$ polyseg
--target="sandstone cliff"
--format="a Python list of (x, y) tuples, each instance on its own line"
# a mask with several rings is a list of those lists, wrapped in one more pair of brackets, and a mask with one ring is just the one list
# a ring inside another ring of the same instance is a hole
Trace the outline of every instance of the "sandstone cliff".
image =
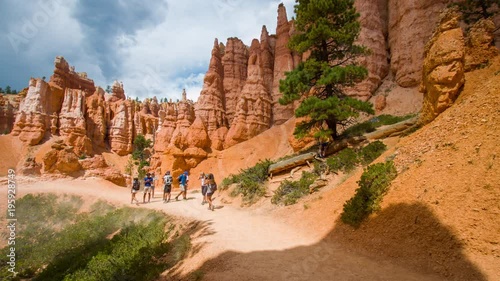
[[(264, 25), (259, 39), (254, 39), (249, 48), (239, 38), (229, 38), (225, 45), (215, 40), (200, 96), (196, 102), (187, 100), (185, 91), (180, 101), (159, 103), (156, 97), (139, 102), (127, 99), (123, 84), (117, 81), (113, 82), (110, 93), (106, 93), (84, 74), (76, 72), (63, 57), (56, 57), (54, 72), (48, 83), (40, 79), (31, 79), (25, 97), (18, 105), (0, 97), (0, 130), (12, 130), (12, 134), (30, 145), (36, 145), (53, 136), (60, 136), (66, 145), (71, 146), (76, 155), (92, 155), (109, 149), (119, 155), (127, 155), (132, 151), (134, 138), (140, 133), (153, 140), (154, 145), (151, 169), (167, 167), (160, 162), (165, 155), (176, 156), (170, 160), (170, 168), (186, 169), (192, 167), (213, 153), (254, 137), (274, 125), (283, 123), (293, 116), (293, 105), (279, 106), (279, 81), (285, 77), (285, 73), (298, 65), (307, 54), (298, 54), (287, 48), (290, 37), (296, 32), (293, 21), (289, 20), (284, 5), (278, 5), (276, 34), (270, 34)], [(372, 52), (358, 61), (369, 69), (368, 79), (348, 90), (349, 94), (367, 101), (385, 80), (390, 79), (400, 87), (414, 88), (421, 83), (426, 96), (425, 106), (429, 116), (433, 116), (445, 108), (454, 100), (462, 84), (463, 71), (480, 67), (499, 52), (491, 45), (493, 26), (492, 22), (482, 22), (472, 28), (465, 42), (460, 36), (461, 29), (457, 26), (441, 28), (441, 33), (435, 33), (428, 48), (424, 48), (439, 20), (439, 13), (451, 0), (429, 1), (359, 0), (354, 3), (360, 15), (361, 31), (358, 43), (367, 46)], [(452, 50), (449, 40), (461, 45), (465, 44), (464, 50)], [(385, 96), (377, 96), (378, 105), (381, 109), (385, 102)], [(482, 50), (479, 54), (469, 50)], [(424, 64), (424, 52), (427, 58)], [(301, 146), (297, 142), (294, 148)]]
[(423, 123), (427, 123), (433, 120), (439, 114), (452, 105), (460, 92), (465, 82), (464, 68), (465, 46), (463, 33), (459, 25), (459, 19), (460, 15), (454, 10), (446, 10), (441, 16), (440, 24), (436, 29), (431, 39), (426, 46), (425, 53), (425, 57), (423, 68), (423, 78), (421, 90), (424, 94), (424, 100), (421, 118)]
[(22, 97), (21, 95), (6, 95), (0, 94), (0, 134), (7, 134), (12, 131), (17, 112), (19, 111), (19, 108)]

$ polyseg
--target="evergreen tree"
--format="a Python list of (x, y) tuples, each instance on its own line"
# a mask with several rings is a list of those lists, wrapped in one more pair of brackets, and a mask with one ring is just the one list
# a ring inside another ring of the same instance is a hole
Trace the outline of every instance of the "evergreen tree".
[(480, 19), (484, 19), (492, 17), (499, 12), (500, 4), (500, 0), (463, 0), (451, 5), (457, 6), (462, 13), (464, 22), (470, 25), (480, 20)]
[(5, 91), (6, 94), (11, 94), (11, 87), (10, 86), (6, 86)]
[(112, 91), (112, 89), (110, 85), (107, 85), (105, 92), (107, 93), (111, 93)]
[[(356, 63), (356, 58), (367, 53), (367, 48), (354, 44), (360, 32), (359, 16), (354, 6), (354, 0), (296, 0), (295, 11), (296, 15), (295, 26), (298, 32), (290, 40), (289, 47), (300, 53), (310, 51), (310, 56), (293, 71), (286, 73), (286, 78), (280, 81), (280, 90), (284, 96), (280, 99), (280, 104), (285, 105), (306, 96), (295, 112), (296, 117), (308, 117), (296, 127), (294, 134), (300, 138), (307, 134), (313, 128), (320, 129), (315, 133), (315, 137), (338, 136), (337, 125), (345, 126), (350, 118), (359, 116), (359, 112), (375, 113), (370, 103), (357, 100), (346, 95), (345, 88), (353, 85), (367, 76), (367, 69)], [(314, 95), (308, 95), (313, 87)], [(329, 128), (322, 127), (325, 122)]]
[(145, 138), (144, 135), (138, 134), (135, 138), (133, 142), (134, 146), (134, 150), (133, 151), (132, 156), (134, 160), (145, 160), (145, 149), (150, 147), (152, 143), (152, 141)]
[(0, 86), (0, 93), (3, 93), (3, 90)]

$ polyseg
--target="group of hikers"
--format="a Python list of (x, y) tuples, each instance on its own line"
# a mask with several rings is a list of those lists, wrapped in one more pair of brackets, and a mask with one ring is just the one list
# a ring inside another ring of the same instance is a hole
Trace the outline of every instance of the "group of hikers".
[[(217, 188), (217, 184), (215, 182), (213, 174), (211, 173), (206, 174), (202, 172), (199, 177), (201, 184), (201, 191), (203, 196), (202, 205), (209, 204), (208, 209), (213, 211), (215, 208), (212, 197)], [(147, 173), (144, 179), (143, 199), (143, 203), (146, 203), (146, 196), (147, 198), (147, 203), (149, 203), (152, 197), (154, 198), (155, 187), (158, 182), (158, 178), (156, 178), (154, 173)], [(174, 181), (170, 171), (167, 171), (162, 179), (163, 183), (163, 203), (167, 203), (170, 201), (171, 197), (172, 186)], [(187, 200), (187, 193), (189, 178), (188, 171), (185, 171), (177, 177), (178, 185), (179, 183), (180, 192), (175, 196), (175, 200), (178, 201), (181, 195), (183, 200)], [(138, 177), (133, 179), (131, 193), (131, 203), (135, 202), (139, 204), (139, 200), (136, 198), (136, 194), (140, 191), (141, 184)]]

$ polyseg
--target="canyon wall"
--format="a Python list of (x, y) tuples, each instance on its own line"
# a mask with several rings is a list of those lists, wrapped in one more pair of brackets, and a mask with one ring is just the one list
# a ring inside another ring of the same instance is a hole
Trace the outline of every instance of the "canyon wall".
[[(0, 130), (10, 131), (21, 140), (30, 145), (36, 145), (53, 136), (59, 137), (79, 155), (92, 155), (108, 149), (122, 156), (131, 153), (135, 136), (141, 134), (154, 141), (151, 167), (156, 168), (160, 166), (164, 155), (174, 155), (173, 165), (181, 169), (187, 169), (195, 166), (213, 151), (221, 150), (253, 137), (274, 125), (283, 123), (293, 116), (293, 105), (283, 106), (278, 103), (280, 96), (279, 81), (285, 77), (285, 72), (294, 69), (302, 60), (302, 56), (288, 48), (289, 39), (296, 32), (293, 20), (289, 20), (283, 4), (277, 8), (277, 25), (275, 34), (269, 34), (266, 26), (262, 26), (260, 38), (254, 39), (248, 47), (238, 38), (228, 38), (224, 45), (216, 39), (213, 45), (209, 66), (203, 81), (203, 86), (197, 102), (187, 100), (185, 91), (178, 102), (160, 102), (154, 97), (140, 102), (127, 99), (123, 85), (116, 81), (107, 94), (83, 73), (77, 73), (62, 56), (55, 59), (55, 68), (49, 82), (38, 79), (31, 79), (25, 96), (20, 103), (10, 102), (0, 95)], [(361, 32), (357, 43), (370, 48), (370, 54), (358, 60), (369, 70), (368, 77), (355, 87), (348, 89), (349, 94), (363, 100), (368, 100), (387, 77), (393, 77), (398, 86), (416, 88), (422, 81), (425, 45), (430, 39), (439, 20), (439, 12), (452, 1), (442, 0), (399, 1), (391, 0), (357, 0), (355, 4), (360, 16)], [(468, 41), (467, 48), (483, 48), (485, 54), (497, 53), (482, 42), (486, 39), (475, 36)], [(484, 24), (473, 30), (492, 29), (490, 25)], [(434, 82), (424, 81), (425, 89), (431, 89)], [(476, 67), (469, 61), (466, 66)]]

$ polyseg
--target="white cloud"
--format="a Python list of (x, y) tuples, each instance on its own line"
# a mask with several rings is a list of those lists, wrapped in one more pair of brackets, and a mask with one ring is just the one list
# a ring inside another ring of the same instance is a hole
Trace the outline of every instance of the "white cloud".
[[(105, 23), (101, 26), (94, 18), (88, 19), (94, 10), (79, 13), (82, 3), (78, 1), (47, 0), (59, 3), (60, 10), (52, 16), (49, 21), (24, 48), (20, 55), (24, 58), (18, 62), (35, 65), (50, 75), (53, 68), (54, 55), (63, 55), (76, 70), (84, 72), (100, 86), (104, 88), (115, 80), (123, 81), (127, 96), (142, 98), (150, 97), (178, 99), (184, 87), (190, 99), (196, 100), (201, 90), (204, 75), (208, 67), (214, 37), (225, 44), (228, 37), (239, 37), (248, 46), (253, 38), (259, 38), (262, 25), (266, 25), (269, 33), (275, 33), (278, 5), (281, 1), (258, 0), (254, 1), (232, 0), (218, 0), (210, 1), (200, 0), (168, 1), (164, 6), (166, 13), (157, 11), (152, 7), (142, 7), (138, 13), (152, 16), (151, 22), (135, 14), (130, 18), (141, 21), (135, 29), (132, 21), (127, 27), (119, 28), (127, 21), (119, 20), (113, 17), (102, 15), (117, 31), (110, 36)], [(294, 0), (284, 0), (290, 19), (293, 12)], [(37, 13), (35, 9), (21, 11), (28, 19)], [(99, 35), (99, 29), (103, 29), (106, 38), (88, 38)], [(12, 3), (7, 7), (15, 12), (21, 9)], [(8, 56), (7, 52), (0, 47), (0, 56)], [(40, 75), (37, 73), (24, 73), (24, 77)], [(113, 13), (116, 11), (98, 10), (100, 12)], [(120, 8), (127, 3), (119, 2)], [(113, 6), (104, 2), (102, 6)], [(128, 10), (126, 14), (134, 13)]]

